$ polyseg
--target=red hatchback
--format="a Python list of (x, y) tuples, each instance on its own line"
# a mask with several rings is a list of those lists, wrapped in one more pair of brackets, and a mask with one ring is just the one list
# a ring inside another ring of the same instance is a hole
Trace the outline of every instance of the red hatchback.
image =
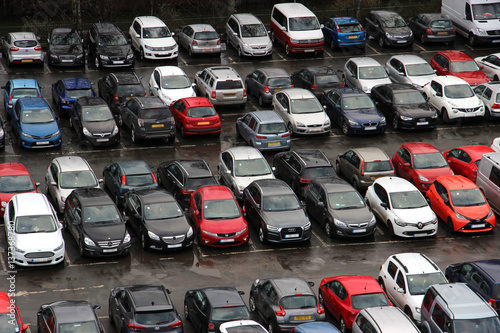
[(350, 330), (358, 312), (364, 308), (377, 306), (390, 306), (392, 305), (387, 296), (377, 281), (372, 276), (350, 275), (336, 276), (337, 277), (324, 278), (321, 282), (318, 293), (320, 301), (323, 305), (338, 321), (342, 332), (346, 332), (346, 329)]
[(218, 185), (201, 187), (193, 193), (190, 199), (189, 206), (190, 215), (193, 222), (193, 227), (198, 231), (198, 241), (200, 245), (219, 247), (234, 246), (240, 245), (248, 242), (249, 235), (247, 222), (243, 217), (241, 209), (232, 191), (225, 186)]
[(34, 183), (32, 178), (26, 167), (22, 164), (18, 163), (2, 163), (0, 166), (0, 203), (1, 218), (4, 215), (5, 208), (12, 197), (13, 196), (20, 193), (37, 193), (36, 187), (40, 184), (38, 183)]
[(464, 176), (470, 180), (475, 183), (476, 181), (478, 166), (483, 154), (495, 152), (492, 148), (482, 145), (472, 145), (470, 146), (465, 146), (456, 148), (449, 150), (444, 151), (443, 155), (446, 159), (450, 167), (453, 171), (456, 174)]
[(453, 172), (445, 159), (438, 149), (431, 145), (423, 142), (404, 143), (397, 152), (393, 155), (392, 160), (394, 166), (396, 170), (397, 175), (413, 183), (421, 192), (425, 193), (429, 188), (437, 177), (445, 175), (453, 175)]
[(221, 132), (221, 123), (220, 118), (211, 102), (206, 97), (190, 97), (186, 98), (180, 99), (170, 105), (170, 110), (176, 121), (176, 125), (180, 130), (182, 137), (186, 137), (186, 135), (195, 135), (214, 134), (219, 136)]
[(472, 86), (476, 86), (490, 81), (486, 75), (472, 58), (463, 52), (459, 51), (449, 51), (441, 51), (435, 54), (431, 60), (430, 65), (435, 70), (438, 75), (452, 75), (460, 78), (464, 80)]
[(465, 233), (486, 232), (493, 230), (496, 224), (496, 218), (480, 189), (471, 180), (459, 175), (438, 177), (427, 193), (426, 195), (431, 207), (440, 218), (445, 221), (452, 232), (461, 232)]
[(23, 333), (28, 330), (29, 326), (23, 323), (20, 315), (19, 310), (15, 302), (10, 298), (6, 292), (0, 292), (0, 332), (12, 332)]

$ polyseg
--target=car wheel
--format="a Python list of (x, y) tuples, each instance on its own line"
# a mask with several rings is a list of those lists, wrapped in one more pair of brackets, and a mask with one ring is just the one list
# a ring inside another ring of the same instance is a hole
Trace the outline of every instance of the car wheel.
[(163, 185), (161, 176), (159, 170), (157, 173), (157, 181), (159, 185)]
[(187, 136), (185, 132), (184, 127), (182, 124), (180, 128), (181, 136), (181, 137), (185, 139)]
[(409, 307), (405, 307), (404, 313), (414, 322), (415, 322), (412, 312)]
[(382, 278), (380, 277), (379, 276), (378, 282), (384, 292), (386, 292), (386, 290), (385, 283), (384, 283)]
[(268, 333), (274, 333), (275, 331), (272, 319), (270, 317), (268, 320)]
[(265, 106), (264, 105), (264, 102), (261, 94), (259, 94), (259, 97), (258, 102), (261, 107)]
[(255, 300), (253, 294), (250, 294), (249, 301), (249, 308), (251, 312), (255, 312), (256, 311), (256, 307)]
[(190, 320), (189, 314), (189, 310), (187, 304), (184, 304), (184, 316), (186, 320)]
[(399, 128), (399, 120), (397, 116), (398, 115), (393, 115), (392, 122), (393, 128), (396, 130), (400, 129)]
[(290, 55), (290, 48), (288, 43), (286, 43), (285, 47), (285, 51), (286, 55)]
[(393, 226), (391, 221), (389, 219), (387, 222), (387, 229), (388, 233), (391, 237), (395, 235)]
[(497, 75), (494, 75), (493, 80), (494, 81), (499, 81), (499, 79)]
[(259, 239), (261, 243), (266, 243), (267, 240), (265, 234), (264, 230), (262, 226), (260, 226), (259, 229)]
[(147, 239), (145, 233), (145, 232), (143, 229), (141, 232), (141, 245), (144, 250), (146, 250), (148, 248), (148, 244)]
[(425, 43), (425, 35), (423, 32), (420, 39), (421, 44), (424, 45)]
[(384, 47), (384, 41), (382, 36), (381, 36), (378, 41), (378, 43), (380, 47)]
[(484, 118), (489, 121), (490, 119), (491, 121), (491, 114), (489, 108), (486, 107), (485, 109), (485, 113)]
[(135, 130), (136, 129), (132, 128), (131, 135), (131, 139), (133, 143), (137, 143), (137, 139), (136, 135)]
[(476, 40), (473, 34), (471, 32), (468, 37), (468, 42), (470, 46), (475, 46), (476, 44)]
[(429, 99), (426, 93), (424, 92), (423, 91), (422, 95), (427, 102)]
[(342, 131), (344, 135), (348, 135), (349, 131), (349, 129), (347, 123), (347, 122), (344, 121), (342, 124)]
[(339, 174), (340, 176), (340, 165), (338, 161), (336, 161), (335, 166), (335, 170), (338, 176)]
[(450, 230), (453, 234), (454, 231), (454, 228), (452, 220), (449, 216), (447, 220), (447, 225)]
[(290, 123), (288, 123), (287, 127), (289, 132), (290, 132), (291, 135), (294, 133), (292, 124)]
[(97, 70), (98, 69), (100, 68), (100, 63), (98, 58), (97, 55), (96, 55), (94, 59), (95, 59), (94, 64)]
[(349, 86), (347, 84), (346, 76), (344, 75), (342, 75), (342, 81), (344, 85), (344, 87), (345, 87)]
[(237, 52), (238, 52), (238, 56), (241, 57), (243, 56), (241, 49), (241, 47), (238, 47)]
[(358, 181), (355, 179), (353, 179), (352, 184), (352, 185), (359, 193), (360, 187)]
[(141, 48), (140, 53), (140, 60), (143, 61), (145, 60), (145, 57), (144, 50), (145, 49)]
[(341, 332), (343, 333), (347, 333), (348, 330), (347, 329), (344, 318), (341, 315), (340, 319), (339, 324), (340, 322), (339, 326), (341, 327), (339, 327)]
[(324, 299), (323, 295), (321, 291), (319, 291), (318, 294), (318, 300), (321, 305), (324, 306)]
[(450, 119), (447, 111), (446, 108), (443, 108), (441, 112), (442, 113), (443, 121), (446, 123), (450, 123), (451, 121)]
[(330, 48), (333, 50), (337, 49), (336, 48), (333, 38), (332, 39), (332, 40), (330, 44)]
[(325, 222), (325, 231), (326, 235), (328, 238), (332, 237), (331, 225), (329, 221), (327, 219)]
[(123, 120), (121, 114), (118, 114), (118, 124), (120, 127), (123, 126)]
[(276, 41), (274, 31), (271, 31), (271, 38), (270, 36), (272, 43), (275, 43), (275, 39)]

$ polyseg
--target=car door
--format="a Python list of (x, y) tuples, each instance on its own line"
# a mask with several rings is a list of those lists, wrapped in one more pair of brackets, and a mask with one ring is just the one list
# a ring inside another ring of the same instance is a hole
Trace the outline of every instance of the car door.
[(209, 308), (209, 304), (205, 294), (201, 291), (194, 291), (192, 298), (192, 302), (189, 313), (191, 321), (195, 327), (197, 332), (205, 332), (205, 328), (206, 326), (203, 324), (208, 322), (209, 313), (208, 312)]
[(253, 95), (257, 97), (258, 93), (256, 86), (257, 80), (259, 76), (260, 72), (261, 71), (256, 70), (247, 76), (245, 84), (248, 92)]
[(132, 193), (128, 193), (125, 198), (124, 205), (124, 210), (125, 214), (128, 218), (129, 225), (131, 226), (138, 235), (141, 235), (141, 230), (143, 230), (142, 206), (140, 199), (136, 194)]
[(441, 54), (437, 53), (431, 60), (430, 64), (432, 68), (436, 70), (436, 74), (439, 75), (448, 75), (449, 73), (449, 69), (450, 65), (449, 63), (449, 59)]
[(256, 227), (259, 228), (260, 224), (260, 213), (262, 201), (262, 196), (260, 192), (256, 186), (251, 184), (245, 190), (246, 194), (244, 200), (244, 204), (246, 215), (246, 220), (248, 221)]
[(178, 195), (178, 191), (182, 188), (184, 188), (185, 181), (183, 172), (182, 171), (177, 164), (173, 163), (174, 164), (170, 164), (167, 168), (167, 174), (166, 172), (167, 180), (165, 186), (168, 192), (169, 191), (175, 197), (179, 196)]
[(73, 106), (74, 111), (73, 116), (73, 124), (74, 128), (77, 133), (79, 138), (84, 136), (83, 135), (83, 131), (82, 114), (82, 110), (81, 106), (78, 102)]
[(126, 105), (120, 109), (124, 111), (119, 114), (121, 115), (123, 124), (129, 129), (131, 130), (133, 129), (133, 125), (137, 123), (139, 108), (140, 107), (135, 99), (131, 99), (124, 104)]
[(103, 98), (106, 102), (107, 102), (109, 106), (111, 102), (110, 96), (112, 95), (112, 89), (113, 81), (110, 75), (108, 75), (101, 80), (99, 80), (98, 88), (99, 90), (99, 97)]
[(186, 26), (179, 32), (178, 36), (178, 40), (179, 44), (187, 50), (189, 49), (189, 46), (192, 42), (192, 38), (191, 38), (194, 33), (193, 29), (191, 27), (187, 26)]
[(469, 168), (470, 170), (469, 164), (472, 160), (470, 156), (464, 150), (460, 149), (453, 149), (447, 153), (446, 159), (450, 167), (454, 172), (454, 173), (459, 175), (470, 176)]
[(130, 318), (132, 309), (131, 306), (131, 301), (125, 291), (121, 290), (117, 295), (116, 302), (116, 310), (117, 308), (116, 314), (114, 317), (115, 321), (115, 325), (118, 332), (128, 331), (127, 325), (128, 323), (128, 318)]
[(357, 78), (358, 73), (357, 72), (357, 66), (353, 61), (349, 60), (346, 65), (345, 67), (346, 71), (346, 73), (344, 73), (344, 84), (350, 87), (354, 87), (354, 88), (358, 87)]
[(150, 78), (149, 87), (150, 91), (150, 95), (155, 96), (161, 96), (161, 77), (160, 72), (156, 68)]
[(256, 129), (258, 124), (256, 118), (252, 116), (248, 124), (249, 125), (244, 128), (245, 132), (245, 135), (244, 133), (245, 140), (249, 145), (254, 146), (254, 144), (253, 142), (256, 136)]
[(404, 147), (401, 147), (399, 151), (397, 152), (395, 157), (396, 157), (393, 162), (395, 162), (394, 165), (396, 169), (397, 175), (408, 180), (411, 176), (411, 155), (408, 149)]
[(336, 32), (335, 23), (330, 19), (328, 19), (324, 24), (323, 32), (324, 34), (325, 39), (325, 43), (330, 43), (336, 39)]
[(359, 165), (356, 164), (361, 160), (355, 155), (357, 154), (353, 151), (351, 150), (346, 152), (341, 160), (341, 162), (339, 166), (342, 174), (351, 184), (354, 177), (354, 175), (358, 173), (357, 172)]
[(429, 103), (439, 112), (441, 112), (441, 110), (444, 104), (443, 91), (443, 86), (439, 83), (433, 80), (430, 84), (430, 91), (431, 95), (426, 97), (429, 98)]
[[(19, 103), (16, 103), (14, 106), (13, 119), (14, 117), (14, 124), (13, 129), (15, 133), (19, 136), (21, 131), (21, 107)], [(18, 138), (19, 140), (21, 139), (19, 138)]]
[(249, 126), (250, 121), (252, 118), (251, 114), (248, 114), (243, 117), (239, 119), (236, 123), (236, 125), (240, 134), (247, 143), (249, 142), (248, 140)]
[(308, 214), (312, 216), (314, 219), (322, 224), (326, 214), (327, 208), (328, 210), (327, 204), (324, 200), (326, 197), (324, 190), (318, 185), (313, 183), (307, 186), (305, 192), (304, 190), (304, 195), (303, 199), (306, 205), (306, 209)]
[(378, 216), (381, 221), (385, 224), (387, 224), (388, 212), (390, 209), (389, 197), (387, 192), (383, 186), (375, 182), (374, 186), (375, 198), (375, 202), (369, 202), (372, 209)]
[(341, 97), (337, 92), (332, 90), (327, 93), (324, 98), (326, 99), (326, 111), (331, 121), (335, 122), (338, 126), (341, 126), (342, 121), (341, 112), (340, 107), (341, 109)]
[(141, 47), (142, 29), (142, 27), (138, 20), (135, 20), (132, 25), (132, 27), (130, 35), (131, 44), (134, 50), (140, 51)]
[(435, 195), (431, 196), (429, 195), (431, 206), (433, 210), (439, 217), (445, 221), (447, 221), (448, 216), (455, 213), (451, 207), (449, 199), (449, 194), (447, 190), (440, 182), (436, 180), (433, 185), (434, 185)]
[(194, 207), (190, 206), (190, 213), (191, 219), (193, 222), (193, 226), (197, 231), (198, 233), (202, 232), (200, 230), (200, 226), (202, 210), (202, 198), (200, 192), (196, 192), (193, 196), (193, 199)]
[(279, 113), (287, 124), (291, 123), (291, 119), (289, 105), (289, 101), (286, 94), (280, 92), (276, 94), (276, 98), (275, 98), (277, 103), (274, 103), (274, 110)]
[(196, 87), (198, 96), (206, 96), (208, 90), (206, 80), (210, 75), (208, 74), (207, 70), (204, 70), (196, 74), (195, 79)]
[(40, 333), (54, 333), (56, 330), (56, 318), (53, 311), (50, 307), (44, 307), (46, 308), (42, 308), (42, 310), (37, 313), (38, 321), (38, 322), (42, 324), (38, 326), (41, 331)]
[(387, 271), (383, 273), (383, 276), (382, 276), (384, 283), (385, 290), (389, 298), (396, 304), (398, 303), (395, 299), (395, 292), (397, 284), (396, 281), (398, 275), (398, 271), (399, 271), (398, 267), (394, 262), (393, 260), (389, 260), (387, 267)]
[(45, 181), (48, 189), (48, 193), (54, 200), (55, 203), (59, 197), (59, 168), (57, 164), (58, 163), (51, 162), (48, 168), (46, 175), (46, 179)]
[(121, 180), (121, 176), (119, 168), (117, 164), (113, 164), (107, 171), (106, 173), (105, 180), (106, 187), (107, 187), (112, 196), (116, 196), (118, 191), (119, 186), (118, 184)]
[(283, 155), (283, 160), (282, 169), (279, 173), (279, 175), (292, 189), (296, 190), (294, 184), (296, 180), (300, 174), (302, 169), (300, 164), (297, 159), (292, 153)]

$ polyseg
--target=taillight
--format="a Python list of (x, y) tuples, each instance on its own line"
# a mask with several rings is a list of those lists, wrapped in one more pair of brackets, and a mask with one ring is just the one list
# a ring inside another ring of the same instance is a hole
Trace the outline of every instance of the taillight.
[(496, 109), (500, 108), (500, 104), (495, 103), (495, 104), (492, 105), (492, 109)]
[(121, 181), (123, 185), (126, 185), (126, 176), (124, 175), (121, 176)]
[(182, 322), (180, 319), (175, 322), (169, 325), (168, 326), (168, 327), (173, 328), (177, 328), (182, 326)]
[(146, 328), (142, 326), (129, 323), (127, 326), (129, 329), (136, 330), (143, 330)]
[(215, 326), (214, 323), (209, 322), (208, 325), (208, 330), (215, 330)]
[(151, 173), (153, 180), (154, 183), (157, 183), (156, 177), (155, 177), (154, 173)]
[(268, 86), (265, 86), (264, 89), (265, 93), (268, 93), (269, 95), (270, 91), (270, 90)]
[(36, 51), (42, 51), (42, 47), (41, 46), (37, 46), (33, 49)]
[(147, 97), (149, 95), (146, 93), (144, 93), (144, 96)]
[(119, 103), (119, 96), (117, 95), (113, 95), (113, 99), (114, 101), (118, 101)]
[(426, 34), (429, 35), (433, 35), (434, 34), (432, 30), (429, 28), (426, 29)]
[(10, 95), (8, 104), (9, 106), (13, 106), (12, 99), (12, 95)]
[(291, 329), (290, 332), (290, 333), (294, 333), (295, 331), (295, 327)]
[(181, 189), (180, 192), (182, 195), (188, 195), (192, 193), (192, 191), (186, 190)]
[(320, 315), (325, 313), (325, 312), (324, 308), (320, 306), (319, 301), (317, 304), (317, 313), (320, 314)]
[(306, 179), (300, 178), (300, 183), (306, 184), (311, 183), (311, 179)]
[(361, 166), (360, 175), (363, 176), (364, 176), (364, 167), (365, 163), (366, 162), (362, 161)]
[(364, 29), (360, 24), (361, 31), (364, 31)]
[(192, 45), (197, 45), (198, 44), (196, 40), (193, 40)]
[(265, 136), (260, 135), (256, 135), (256, 138), (259, 139), (267, 139), (267, 137)]
[(286, 137), (290, 137), (291, 134), (290, 133), (286, 133), (282, 135), (282, 138)]
[(316, 85), (311, 85), (311, 89), (316, 89), (319, 87)]
[(243, 97), (247, 97), (247, 92), (245, 88), (243, 91)]
[(292, 83), (291, 88), (294, 88), (294, 85)]
[(453, 28), (452, 33), (452, 34), (456, 34), (456, 28)]
[(216, 97), (216, 91), (212, 91), (211, 96), (214, 100)]
[(275, 314), (280, 317), (284, 317), (286, 314), (286, 313), (280, 304), (278, 304), (280, 309), (281, 310), (275, 311)]
[(488, 302), (491, 306), (493, 309), (497, 310), (497, 304), (495, 299), (490, 299)]
[(143, 119), (139, 119), (137, 120), (138, 122), (139, 127), (142, 127), (143, 129), (144, 125), (144, 120)]
[(217, 40), (217, 45), (220, 45), (221, 43), (221, 41), (219, 40)]
[(19, 51), (19, 48), (17, 47), (12, 47), (9, 49), (11, 52), (15, 52)]
[(344, 83), (342, 81), (339, 86), (342, 87), (344, 87)]

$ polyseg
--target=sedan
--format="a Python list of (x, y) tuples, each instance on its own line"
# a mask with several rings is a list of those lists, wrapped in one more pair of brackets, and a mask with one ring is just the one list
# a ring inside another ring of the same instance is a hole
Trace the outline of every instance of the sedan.
[(499, 81), (500, 75), (500, 53), (494, 53), (496, 54), (492, 54), (485, 57), (478, 57), (474, 59), (477, 64), (482, 67), (482, 71), (487, 75), (490, 80), (495, 81)]
[(68, 114), (78, 98), (83, 97), (97, 97), (92, 87), (93, 82), (91, 82), (86, 78), (65, 78), (59, 80), (55, 83), (52, 84), (52, 100), (54, 104), (57, 108), (60, 115)]
[(450, 51), (440, 51), (433, 56), (430, 63), (431, 67), (436, 70), (437, 75), (450, 75), (455, 76), (464, 80), (472, 86), (476, 86), (489, 81), (489, 79), (474, 60), (468, 55), (461, 51), (448, 50)]
[(464, 146), (444, 151), (443, 155), (446, 159), (451, 169), (453, 170), (454, 174), (461, 175), (469, 179), (475, 184), (476, 180), (479, 163), (481, 160), (483, 154), (496, 152), (492, 148), (482, 145), (472, 145), (470, 146)]
[(22, 164), (18, 163), (2, 163), (0, 166), (0, 216), (4, 216), (5, 208), (12, 197), (17, 194), (22, 193), (36, 193), (40, 183), (35, 183), (26, 167)]
[(345, 85), (341, 81), (336, 71), (329, 67), (323, 66), (316, 66), (314, 67), (308, 67), (304, 69), (298, 71), (292, 74), (292, 80), (294, 87), (301, 88), (309, 90), (319, 99), (327, 89), (342, 87)]
[(211, 102), (206, 97), (186, 97), (178, 100), (170, 105), (170, 111), (174, 118), (176, 127), (178, 128), (183, 138), (193, 135), (207, 135), (211, 134), (219, 138), (221, 131), (221, 124), (220, 117)]
[(39, 37), (35, 36), (35, 34), (31, 32), (13, 32), (8, 34), (2, 38), (2, 52), (6, 60), (8, 66), (15, 64), (35, 63), (43, 67), (44, 59), (44, 53), (39, 42)]
[(487, 232), (493, 230), (496, 224), (496, 218), (494, 214), (480, 189), (471, 180), (459, 175), (438, 177), (427, 193), (426, 196), (432, 208), (441, 219), (445, 221), (451, 232), (473, 233), (482, 232)]
[(149, 81), (149, 91), (151, 96), (157, 96), (168, 105), (169, 105), (181, 98), (195, 97), (194, 84), (192, 84), (186, 73), (180, 68), (176, 66), (162, 66), (154, 69)]
[(48, 49), (47, 53), (49, 65), (62, 66), (85, 66), (85, 51), (83, 45), (83, 40), (75, 29), (67, 28), (56, 28), (51, 31), (47, 40), (48, 42)]
[(220, 333), (246, 333), (250, 332), (257, 333), (268, 333), (268, 331), (261, 325), (257, 322), (253, 320), (232, 320), (234, 321), (223, 322), (219, 327)]
[(310, 322), (312, 323), (307, 323), (301, 324), (297, 326), (290, 331), (290, 333), (342, 333), (337, 328), (330, 323), (328, 322)]
[(433, 69), (426, 60), (418, 56), (411, 54), (405, 54), (401, 55), (394, 55), (385, 63), (385, 69), (393, 83), (401, 83), (410, 84), (419, 90), (420, 90), (435, 77), (437, 76)]
[(422, 13), (408, 20), (409, 26), (413, 32), (415, 38), (419, 38), (422, 45), (428, 42), (441, 42), (447, 45), (454, 43), (456, 36), (456, 29), (448, 16), (438, 13)]
[(385, 70), (381, 65), (381, 64), (371, 57), (355, 57), (349, 59), (344, 66), (342, 79), (345, 86), (354, 88), (358, 88), (369, 94), (374, 86), (381, 84), (387, 84), (391, 83), (391, 79), (388, 76)]
[(13, 108), (19, 98), (28, 97), (42, 97), (42, 90), (45, 86), (40, 86), (36, 79), (12, 79), (7, 82), (6, 85), (1, 87), (3, 89), (4, 105), (6, 111), (6, 115), (8, 120), (14, 116)]
[(95, 311), (101, 309), (100, 305), (91, 306), (93, 305), (86, 301), (71, 301), (59, 301), (48, 304), (43, 304), (37, 312), (37, 328), (39, 333), (59, 333), (74, 332), (97, 333), (104, 333), (105, 331)]
[(219, 35), (211, 25), (207, 24), (192, 24), (181, 28), (177, 35), (179, 45), (188, 51), (189, 55), (192, 56), (200, 54), (211, 54), (220, 55), (221, 51), (221, 43)]
[(382, 10), (372, 10), (366, 19), (365, 29), (367, 36), (377, 39), (380, 47), (388, 46), (395, 47), (412, 47), (414, 40), (413, 33), (403, 18), (397, 12)]

